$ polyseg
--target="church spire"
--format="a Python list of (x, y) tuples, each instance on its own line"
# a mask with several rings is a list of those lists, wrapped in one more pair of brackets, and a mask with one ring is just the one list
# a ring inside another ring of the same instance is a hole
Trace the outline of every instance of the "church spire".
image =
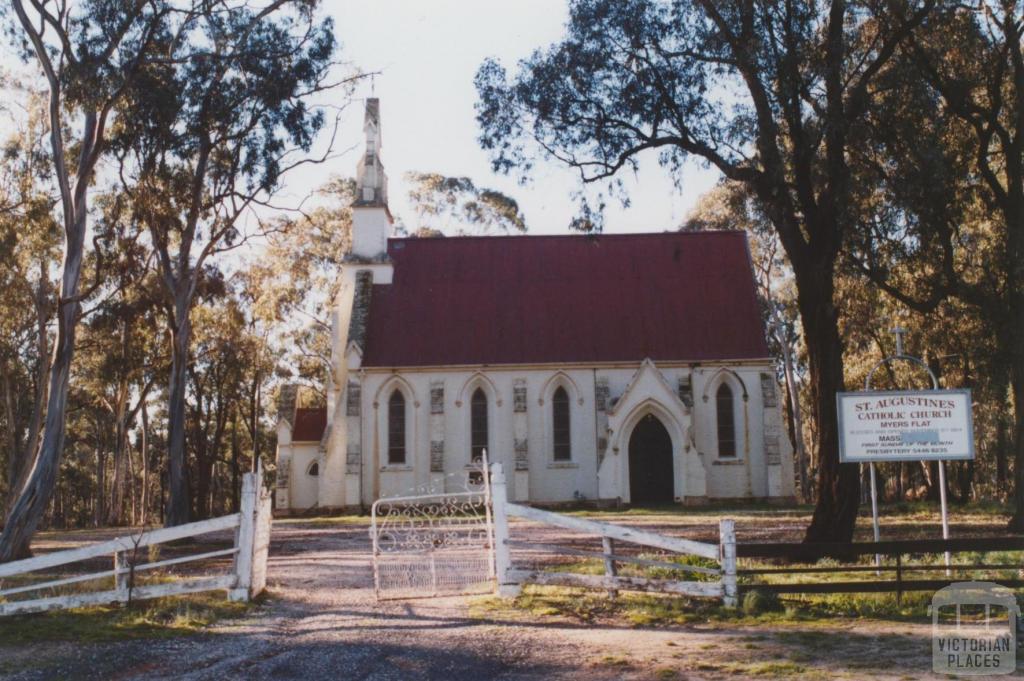
[(358, 260), (367, 261), (386, 260), (387, 240), (391, 234), (392, 220), (387, 203), (387, 179), (380, 156), (381, 140), (379, 99), (371, 96), (366, 102), (364, 129), (366, 140), (365, 152), (357, 165), (356, 194), (352, 207), (352, 243), (351, 256)]
[(358, 163), (357, 170), (357, 189), (356, 206), (371, 206), (387, 208), (387, 179), (380, 156), (381, 139), (380, 126), (380, 110), (379, 99), (375, 97), (367, 98), (364, 123), (364, 131), (366, 139), (365, 153)]

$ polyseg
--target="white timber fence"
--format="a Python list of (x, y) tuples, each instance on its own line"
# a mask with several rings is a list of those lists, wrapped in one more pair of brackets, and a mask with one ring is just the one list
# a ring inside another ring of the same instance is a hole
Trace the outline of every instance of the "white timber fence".
[[(699, 597), (721, 598), (726, 607), (737, 606), (736, 544), (733, 519), (722, 519), (719, 526), (720, 541), (718, 545), (668, 536), (615, 524), (584, 519), (508, 502), (505, 476), (500, 463), (494, 463), (491, 474), (491, 492), (493, 508), (495, 563), (498, 595), (513, 597), (519, 594), (522, 585), (528, 583), (544, 585), (571, 586), (604, 590), (613, 597), (621, 590), (665, 593)], [(509, 517), (515, 517), (599, 537), (602, 543), (601, 553), (569, 548), (511, 540), (509, 533)], [(604, 563), (604, 575), (599, 575), (516, 568), (511, 561), (510, 546), (541, 548), (563, 555), (601, 558)], [(718, 562), (718, 567), (654, 560), (616, 552), (616, 542), (629, 543), (684, 555), (692, 555)], [(651, 568), (688, 572), (703, 575), (703, 581), (664, 579), (620, 575), (617, 568), (619, 563), (629, 563)]]
[[(128, 535), (74, 549), (49, 553), (23, 560), (0, 564), (0, 616), (117, 603), (128, 603), (137, 600), (225, 589), (230, 600), (247, 601), (265, 589), (271, 522), (271, 497), (261, 483), (262, 471), (244, 474), (240, 502), (240, 512), (202, 521)], [(233, 547), (150, 562), (149, 547), (235, 528)], [(222, 558), (233, 555), (231, 570), (227, 572), (153, 584), (136, 584), (137, 577), (144, 572), (192, 562)], [(32, 573), (47, 571), (52, 575), (54, 568), (104, 557), (112, 556), (112, 569), (32, 582)], [(53, 595), (54, 591), (73, 585), (108, 580), (112, 588)], [(20, 600), (11, 600), (12, 596), (26, 595), (30, 597)]]

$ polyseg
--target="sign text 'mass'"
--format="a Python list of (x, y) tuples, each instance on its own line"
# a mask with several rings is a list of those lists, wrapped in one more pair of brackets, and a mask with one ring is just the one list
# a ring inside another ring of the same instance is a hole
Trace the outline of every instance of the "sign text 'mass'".
[(840, 431), (840, 462), (850, 462), (937, 460), (968, 460), (974, 458), (973, 428), (970, 390), (929, 390), (923, 391), (848, 392), (836, 394)]

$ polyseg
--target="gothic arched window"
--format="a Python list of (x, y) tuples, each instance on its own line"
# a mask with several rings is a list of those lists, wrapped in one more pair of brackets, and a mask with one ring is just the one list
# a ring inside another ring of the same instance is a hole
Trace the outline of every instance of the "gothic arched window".
[(564, 387), (559, 386), (555, 391), (552, 398), (553, 438), (553, 457), (555, 461), (571, 461), (570, 403), (568, 395)]
[(406, 464), (406, 404), (404, 396), (399, 389), (395, 389), (389, 400), (388, 407), (388, 464)]
[(482, 460), (483, 452), (488, 445), (488, 406), (486, 394), (481, 388), (477, 388), (471, 398), (471, 462), (478, 462)]
[(716, 397), (717, 430), (718, 440), (718, 453), (720, 457), (736, 457), (737, 443), (734, 410), (734, 400), (733, 391), (726, 383), (722, 383), (717, 390)]
[(314, 461), (307, 467), (307, 475), (313, 477), (317, 477), (319, 474), (319, 466), (318, 461)]

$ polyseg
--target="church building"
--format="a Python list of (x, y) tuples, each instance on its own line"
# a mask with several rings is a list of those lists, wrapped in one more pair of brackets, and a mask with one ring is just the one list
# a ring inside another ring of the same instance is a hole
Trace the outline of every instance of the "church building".
[(297, 408), (294, 387), (283, 388), (280, 397), (275, 505), (279, 513), (364, 508), (380, 497), (464, 490), (475, 482), (481, 456), (504, 464), (511, 500), (547, 505), (584, 502), (633, 504), (701, 504), (713, 500), (791, 499), (794, 493), (792, 449), (782, 420), (780, 395), (760, 313), (745, 233), (725, 232), (423, 238), (395, 238), (381, 159), (379, 101), (368, 99), (365, 118), (366, 150), (358, 165), (351, 252), (344, 257), (340, 289), (332, 305), (332, 362), (326, 383), (326, 408)]

